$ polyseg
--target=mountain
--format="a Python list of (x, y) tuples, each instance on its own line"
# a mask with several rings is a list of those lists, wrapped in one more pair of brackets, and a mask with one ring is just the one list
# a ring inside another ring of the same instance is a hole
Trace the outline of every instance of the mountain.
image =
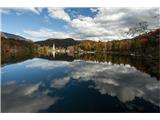
[(9, 38), (17, 40), (27, 40), (27, 39), (21, 36), (8, 33), (4, 32), (0, 32), (0, 37), (3, 37), (7, 39)]
[(14, 54), (21, 55), (29, 55), (33, 53), (35, 49), (35, 45), (32, 41), (20, 36), (16, 35), (3, 32), (0, 32), (1, 44), (1, 51), (2, 61), (4, 61), (6, 59), (11, 55), (16, 55)]
[(37, 44), (41, 46), (48, 46), (52, 47), (53, 45), (54, 43), (56, 47), (61, 47), (66, 48), (70, 46), (76, 45), (80, 42), (78, 41), (77, 41), (71, 38), (61, 39), (57, 39), (52, 38), (42, 41), (34, 42)]

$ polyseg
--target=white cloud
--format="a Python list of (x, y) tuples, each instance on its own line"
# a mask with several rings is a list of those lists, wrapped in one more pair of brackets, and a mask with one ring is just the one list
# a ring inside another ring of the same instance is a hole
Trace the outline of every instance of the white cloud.
[(27, 30), (23, 31), (26, 35), (27, 38), (32, 38), (30, 39), (38, 40), (44, 38), (42, 39), (53, 38), (69, 38), (73, 37), (73, 35), (72, 37), (73, 33), (62, 32), (58, 32), (50, 29), (45, 28), (41, 28), (40, 30), (35, 31), (31, 30)]
[(2, 8), (0, 9), (0, 13), (9, 14), (11, 10), (14, 10), (17, 15), (20, 15), (25, 13), (26, 12), (31, 12), (39, 15), (43, 8), (27, 7), (22, 7), (20, 8)]
[(71, 27), (73, 28), (76, 33), (76, 34), (80, 34), (80, 38), (83, 39), (103, 40), (109, 40), (118, 39), (122, 39), (127, 37), (125, 33), (130, 27), (134, 26), (140, 22), (145, 21), (147, 21), (150, 29), (157, 27), (159, 24), (159, 19), (154, 17), (155, 16), (156, 16), (160, 13), (156, 12), (160, 10), (157, 8), (96, 8), (91, 8), (91, 11), (97, 13), (95, 17), (91, 17), (79, 16), (78, 18), (74, 19), (70, 22)]
[[(67, 27), (72, 29), (72, 32), (59, 32), (52, 30), (44, 28), (34, 31), (30, 30), (26, 30), (23, 32), (30, 36), (31, 40), (33, 36), (34, 39), (42, 37), (49, 38), (49, 37), (58, 38), (66, 38), (70, 37), (75, 39), (82, 40), (88, 39), (97, 41), (100, 40), (104, 41), (113, 40), (125, 39), (127, 37), (126, 33), (129, 29), (131, 27), (136, 26), (139, 22), (146, 21), (147, 21), (149, 25), (149, 29), (151, 29), (159, 27), (159, 9), (157, 8), (93, 8), (89, 9), (94, 13), (96, 13), (95, 17), (83, 16), (79, 15), (78, 17), (71, 19), (69, 15), (65, 10), (64, 8), (47, 8), (48, 12), (48, 17), (50, 17), (54, 19), (58, 19), (63, 20), (67, 22)], [(37, 13), (41, 10), (31, 8), (27, 10)], [(48, 18), (44, 17), (48, 22)]]
[(96, 21), (102, 22), (103, 20), (103, 22), (112, 21), (120, 20), (121, 18), (125, 16), (125, 14), (127, 11), (124, 12), (124, 11), (119, 8), (98, 8), (97, 11), (98, 9), (98, 14), (96, 15), (95, 20)]
[(8, 9), (4, 8), (0, 8), (0, 13), (7, 14), (9, 14), (10, 11)]
[(91, 37), (97, 37), (106, 36), (110, 34), (111, 34), (111, 32), (102, 27), (99, 27), (99, 24), (95, 23), (94, 19), (90, 17), (86, 17), (80, 16), (82, 17), (73, 20), (70, 24), (71, 26), (77, 34), (80, 34), (82, 38)]
[(90, 10), (94, 13), (98, 12), (98, 9), (96, 8), (90, 8)]
[(49, 14), (48, 15), (53, 18), (60, 19), (66, 21), (70, 21), (70, 16), (65, 12), (64, 8), (48, 8), (48, 12)]
[(41, 14), (40, 13), (42, 9), (40, 8), (31, 7), (27, 8), (24, 7), (20, 8), (15, 8), (17, 9), (13, 8), (17, 11), (22, 12), (32, 12), (37, 14)]

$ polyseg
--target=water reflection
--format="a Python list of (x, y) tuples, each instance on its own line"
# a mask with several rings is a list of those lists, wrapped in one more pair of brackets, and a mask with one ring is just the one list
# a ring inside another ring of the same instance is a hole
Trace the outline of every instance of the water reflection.
[(28, 53), (24, 54), (25, 53), (21, 54), (23, 53), (16, 54), (12, 53), (13, 54), (7, 53), (5, 54), (1, 54), (1, 66), (5, 66), (6, 65), (20, 62), (30, 59), (34, 58), (35, 55), (33, 54), (26, 54)]
[(48, 93), (48, 91), (40, 91), (39, 89), (40, 83), (27, 85), (25, 84), (19, 84), (21, 85), (14, 83), (16, 82), (11, 82), (4, 85), (2, 85), (2, 93), (1, 91), (2, 97), (2, 112), (38, 112), (40, 110), (46, 109), (51, 105), (55, 104), (56, 102), (59, 98), (57, 97), (51, 97), (47, 95)]
[(115, 64), (117, 65), (124, 64), (124, 65), (129, 64), (129, 65), (134, 67), (139, 70), (148, 74), (152, 77), (156, 77), (159, 81), (160, 77), (160, 65), (159, 60), (146, 59), (146, 58), (130, 56), (124, 56), (109, 54), (80, 54), (82, 55), (74, 54), (76, 55), (70, 54), (57, 54), (54, 52), (51, 54), (45, 55), (29, 54), (31, 55), (19, 54), (14, 54), (16, 55), (11, 54), (3, 55), (2, 58), (2, 66), (12, 63), (15, 63), (20, 62), (25, 60), (35, 58), (33, 57), (41, 58), (49, 60), (63, 61), (67, 61), (71, 62), (78, 59), (80, 60), (89, 61), (93, 61), (99, 63), (103, 63), (105, 62)]
[[(62, 112), (69, 112), (70, 108), (72, 112), (80, 111), (78, 112), (84, 112), (89, 109), (92, 108), (92, 112), (99, 111), (98, 107), (102, 105), (103, 112), (122, 112), (122, 108), (125, 108), (125, 112), (130, 112), (131, 109), (135, 112), (141, 111), (142, 112), (148, 111), (153, 112), (159, 112), (160, 102), (160, 83), (158, 80), (158, 74), (151, 75), (149, 70), (144, 70), (146, 65), (138, 64), (138, 62), (143, 63), (140, 61), (131, 61), (136, 58), (134, 58), (106, 55), (105, 57), (96, 55), (94, 60), (93, 54), (89, 55), (80, 55), (71, 56), (63, 55), (56, 55), (55, 53), (55, 57), (49, 56), (36, 56), (40, 58), (36, 58), (22, 62), (5, 66), (1, 68), (2, 70), (2, 112), (54, 112), (58, 111)], [(90, 101), (95, 108), (94, 109), (86, 102)], [(121, 104), (117, 109), (115, 106), (115, 104)], [(84, 100), (82, 104), (80, 100), (79, 102), (79, 97)], [(95, 102), (99, 100), (100, 101), (107, 100), (104, 102)], [(75, 107), (79, 104), (82, 106)], [(82, 85), (82, 83), (86, 83), (86, 85)], [(81, 87), (84, 89), (77, 89)], [(90, 97), (94, 95), (94, 98)], [(97, 58), (101, 57), (101, 59)], [(69, 101), (73, 101), (70, 103)]]
[[(95, 86), (91, 86), (102, 94), (108, 94), (112, 96), (117, 96), (120, 101), (125, 102), (134, 100), (135, 97), (142, 97), (148, 101), (158, 105), (160, 104), (160, 97), (158, 97), (160, 90), (159, 85), (160, 87), (160, 82), (155, 79), (157, 78), (151, 78), (150, 75), (141, 72), (137, 70), (129, 65), (113, 65), (110, 63), (101, 63), (89, 62), (79, 61), (75, 61), (67, 64), (70, 68), (72, 72), (66, 76), (63, 77), (53, 81), (51, 85), (51, 86), (55, 88), (61, 88), (65, 86), (72, 79), (80, 81), (93, 81), (95, 84)], [(40, 68), (43, 69), (46, 63), (44, 61), (44, 65), (43, 63), (39, 64), (39, 69)], [(63, 64), (66, 68), (66, 64), (60, 63), (59, 62), (59, 66), (60, 68)], [(46, 69), (51, 68), (49, 67), (53, 66), (52, 61), (50, 65), (50, 66), (46, 67)], [(37, 67), (38, 67), (36, 63), (36, 66), (35, 66), (33, 62), (32, 67)], [(56, 64), (57, 63), (53, 64), (56, 65)]]

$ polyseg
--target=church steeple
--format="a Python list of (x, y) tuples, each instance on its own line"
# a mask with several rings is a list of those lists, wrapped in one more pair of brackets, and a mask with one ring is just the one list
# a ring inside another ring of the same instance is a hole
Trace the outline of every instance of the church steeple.
[(55, 44), (53, 42), (52, 50), (55, 51)]

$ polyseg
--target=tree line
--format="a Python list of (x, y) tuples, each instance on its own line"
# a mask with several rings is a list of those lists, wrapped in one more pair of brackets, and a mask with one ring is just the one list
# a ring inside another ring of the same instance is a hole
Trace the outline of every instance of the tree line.
[[(159, 59), (160, 37), (160, 29), (156, 29), (156, 30), (148, 32), (143, 32), (145, 33), (141, 34), (138, 36), (131, 39), (115, 40), (110, 41), (106, 42), (98, 41), (99, 42), (88, 40), (81, 41), (77, 42), (73, 42), (75, 43), (74, 45), (72, 41), (72, 44), (68, 45), (70, 43), (67, 43), (67, 48), (66, 47), (64, 48), (69, 50), (69, 51), (75, 53), (86, 52), (105, 53), (111, 53), (116, 54), (127, 55), (144, 56), (156, 59)], [(42, 53), (46, 54), (47, 52), (52, 50), (52, 45), (51, 47), (47, 45), (43, 46), (40, 45), (31, 41), (19, 40), (8, 38), (1, 37), (1, 54), (4, 55), (9, 53), (10, 54), (19, 53), (17, 54), (23, 53), (21, 54), (26, 53), (30, 54), (33, 53)], [(135, 30), (134, 32), (132, 28), (130, 33), (129, 31), (129, 34), (132, 33), (134, 34)]]
[(75, 52), (76, 51), (81, 52), (86, 51), (90, 51), (102, 53), (112, 53), (126, 55), (140, 55), (157, 58), (159, 57), (160, 37), (160, 29), (157, 29), (157, 30), (149, 32), (147, 32), (131, 39), (115, 40), (110, 41), (106, 42), (99, 41), (97, 42), (87, 40), (85, 41), (80, 42), (80, 44), (73, 46)]

